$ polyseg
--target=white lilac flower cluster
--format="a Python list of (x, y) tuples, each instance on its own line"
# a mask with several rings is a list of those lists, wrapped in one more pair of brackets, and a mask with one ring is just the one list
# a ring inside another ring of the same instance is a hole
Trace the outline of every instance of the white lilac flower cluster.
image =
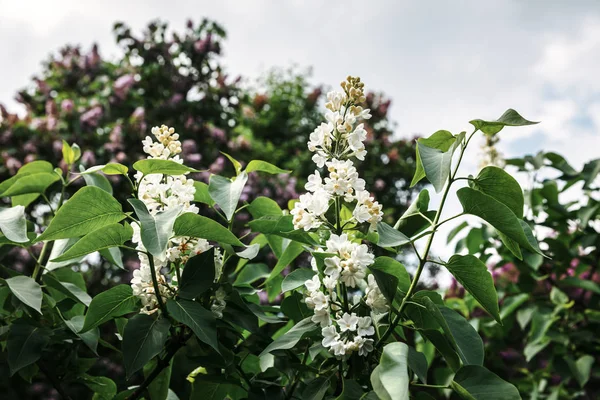
[(349, 204), (355, 203), (353, 213), (353, 222), (359, 224), (368, 223), (371, 231), (375, 230), (383, 215), (381, 206), (365, 188), (365, 181), (360, 178), (350, 158), (354, 157), (363, 161), (366, 154), (364, 143), (367, 133), (362, 123), (355, 125), (359, 120), (371, 118), (370, 109), (364, 109), (359, 105), (365, 101), (363, 86), (359, 78), (348, 77), (347, 81), (342, 82), (343, 92), (328, 92), (326, 106), (328, 110), (326, 115), (327, 123), (322, 123), (310, 136), (308, 144), (309, 151), (314, 152), (313, 160), (318, 168), (327, 167), (328, 176), (322, 178), (318, 170), (308, 178), (308, 182), (305, 187), (308, 193), (301, 195), (292, 212), (295, 229), (303, 229), (307, 231), (320, 228), (326, 221), (325, 214), (334, 200), (341, 199)]
[[(313, 278), (305, 282), (306, 291), (305, 304), (315, 312), (311, 320), (321, 325), (323, 339), (321, 344), (336, 356), (343, 357), (355, 352), (363, 356), (367, 354), (373, 350), (373, 336), (375, 332), (370, 316), (358, 316), (353, 310), (359, 307), (363, 298), (358, 290), (363, 287), (366, 295), (364, 302), (370, 309), (371, 313), (383, 313), (388, 311), (387, 303), (371, 274), (368, 278), (368, 282), (364, 282), (367, 275), (367, 267), (374, 262), (374, 255), (370, 253), (367, 245), (350, 241), (347, 234), (336, 235), (332, 234), (326, 242), (325, 252), (334, 255), (324, 259), (323, 277), (319, 275), (316, 262), (313, 258), (313, 268), (317, 273)], [(337, 290), (340, 283), (357, 290), (352, 299), (352, 309), (344, 311), (345, 306)]]
[(327, 122), (320, 125), (310, 136), (308, 147), (318, 168), (326, 167), (327, 175), (322, 177), (318, 169), (309, 176), (305, 187), (308, 193), (301, 195), (292, 212), (295, 229), (313, 230), (323, 227), (330, 229), (334, 226), (327, 218), (326, 214), (332, 205), (337, 208), (336, 219), (341, 219), (342, 203), (350, 209), (354, 205), (351, 218), (346, 221), (335, 220), (337, 233), (331, 233), (323, 249), (317, 249), (333, 255), (324, 258), (322, 271), (318, 270), (316, 259), (312, 259), (312, 265), (317, 274), (306, 283), (305, 304), (315, 312), (311, 320), (320, 325), (322, 330), (322, 345), (337, 357), (344, 358), (355, 352), (363, 356), (372, 351), (375, 331), (370, 315), (388, 312), (388, 305), (373, 276), (368, 274), (368, 268), (375, 260), (367, 245), (359, 243), (342, 231), (366, 223), (371, 231), (375, 230), (383, 215), (381, 205), (365, 190), (366, 182), (360, 178), (351, 158), (364, 159), (366, 152), (364, 144), (367, 134), (362, 123), (356, 124), (362, 119), (370, 119), (369, 109), (364, 109), (360, 106), (365, 100), (363, 85), (358, 78), (349, 77), (342, 84), (343, 92), (332, 92), (327, 95)]
[[(194, 182), (184, 175), (174, 176), (165, 176), (161, 174), (154, 174), (144, 175), (140, 171), (135, 175), (138, 191), (138, 197), (145, 205), (152, 216), (176, 207), (181, 208), (181, 213), (189, 212), (198, 214), (199, 210), (193, 203), (195, 191)], [(176, 277), (174, 276), (169, 280), (161, 271), (171, 263), (185, 264), (190, 257), (209, 250), (212, 246), (204, 239), (185, 237), (174, 237), (170, 241), (165, 254), (161, 257), (154, 257), (154, 264), (160, 295), (165, 300), (174, 296), (176, 292)], [(148, 159), (158, 159), (175, 161), (182, 165), (183, 161), (179, 156), (182, 150), (178, 135), (173, 129), (164, 126), (152, 128), (152, 133), (156, 141), (148, 135), (143, 141), (143, 151), (148, 154)], [(131, 283), (133, 294), (141, 299), (142, 307), (141, 312), (151, 314), (158, 310), (158, 303), (152, 280), (150, 263), (147, 256), (142, 253), (138, 253), (140, 258), (140, 268), (134, 271)], [(140, 234), (140, 228), (138, 224), (133, 224), (134, 234), (132, 240), (136, 245), (136, 249), (145, 251)], [(216, 280), (220, 277), (222, 266), (222, 255), (219, 250), (215, 248), (215, 256)], [(224, 298), (219, 303), (224, 309)]]

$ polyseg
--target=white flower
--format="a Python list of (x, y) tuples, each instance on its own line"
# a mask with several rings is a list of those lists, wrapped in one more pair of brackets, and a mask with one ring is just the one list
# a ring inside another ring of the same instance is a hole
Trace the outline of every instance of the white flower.
[(327, 308), (329, 304), (329, 297), (322, 292), (318, 291), (316, 292), (312, 292), (305, 300), (306, 305), (310, 308), (317, 310), (322, 310)]
[(360, 336), (356, 336), (354, 339), (354, 343), (358, 348), (358, 354), (361, 356), (365, 356), (369, 353), (373, 351), (373, 346), (374, 340), (372, 339), (365, 338)]
[(324, 263), (325, 266), (324, 273), (333, 279), (338, 279), (342, 270), (342, 268), (340, 265), (340, 258), (336, 256), (334, 257), (325, 258)]
[(308, 280), (304, 283), (305, 287), (311, 292), (314, 292), (319, 290), (321, 286), (321, 283), (318, 275), (316, 275), (311, 278), (313, 279)]
[(362, 244), (357, 246), (352, 250), (351, 254), (351, 258), (355, 264), (357, 264), (363, 267), (367, 267), (374, 262), (374, 255), (371, 253), (369, 253), (368, 245)]
[(331, 325), (331, 321), (330, 314), (329, 310), (325, 309), (321, 310), (316, 310), (315, 309), (314, 314), (311, 318), (311, 321), (318, 324), (323, 328), (328, 326)]
[(357, 330), (358, 318), (355, 313), (350, 314), (346, 313), (344, 313), (342, 317), (337, 320), (336, 321), (339, 327), (341, 332), (344, 332), (348, 330), (353, 331)]
[(305, 186), (305, 189), (311, 192), (314, 192), (322, 189), (323, 188), (322, 179), (320, 175), (319, 171), (316, 171), (308, 177), (308, 181)]
[(347, 138), (350, 148), (354, 151), (360, 151), (364, 149), (364, 142), (367, 136), (367, 132), (364, 128), (364, 124), (359, 124), (352, 133), (348, 134)]
[(330, 347), (338, 341), (340, 336), (338, 332), (337, 331), (335, 326), (332, 325), (327, 327), (322, 328), (321, 333), (323, 337), (322, 341), (322, 345), (325, 347)]
[(371, 308), (373, 312), (378, 313), (384, 313), (388, 311), (388, 304), (387, 300), (381, 292), (373, 275), (368, 275), (368, 286), (366, 292), (367, 297), (365, 303)]
[[(335, 278), (331, 276), (327, 276), (323, 278), (323, 283), (326, 288), (331, 291), (332, 290), (336, 288), (337, 284), (337, 278)], [(335, 292), (332, 293), (335, 294)]]
[(346, 350), (345, 345), (343, 341), (337, 340), (331, 344), (330, 350), (334, 353), (333, 354), (340, 357), (346, 355)]
[(326, 154), (322, 152), (317, 152), (319, 153), (314, 154), (312, 158), (312, 161), (318, 166), (316, 167), (322, 168), (325, 164), (327, 160), (327, 156)]
[(366, 316), (367, 317), (359, 317), (358, 323), (357, 334), (361, 336), (372, 336), (375, 332), (374, 328), (372, 325), (372, 321), (370, 317)]

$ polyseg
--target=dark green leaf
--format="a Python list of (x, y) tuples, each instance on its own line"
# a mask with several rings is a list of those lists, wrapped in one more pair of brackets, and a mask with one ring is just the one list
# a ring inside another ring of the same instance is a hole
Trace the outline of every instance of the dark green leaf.
[(52, 171), (53, 172), (43, 172), (31, 174), (21, 177), (3, 193), (0, 195), (3, 197), (9, 197), (27, 194), (40, 194), (45, 192), (48, 187), (60, 179), (58, 175)]
[(310, 317), (309, 317), (302, 320), (295, 325), (286, 333), (280, 336), (272, 342), (261, 352), (260, 357), (261, 357), (275, 350), (286, 349), (290, 349), (294, 347), (303, 336), (305, 334), (315, 330), (319, 327), (313, 322), (312, 322)]
[(234, 234), (217, 222), (211, 219), (192, 213), (184, 213), (177, 218), (174, 225), (174, 236), (183, 236), (188, 237), (201, 238), (235, 246), (245, 246)]
[(15, 276), (4, 280), (13, 294), (23, 303), (37, 311), (38, 313), (42, 314), (41, 310), (42, 298), (42, 289), (38, 283), (30, 277), (24, 276)]
[[(204, 308), (197, 302), (182, 299), (177, 301), (169, 299), (166, 304), (167, 310), (172, 317), (179, 322), (189, 327), (195, 334), (199, 340), (209, 345), (219, 352), (219, 345), (217, 340), (216, 325), (215, 319), (212, 313)], [(131, 325), (130, 321), (127, 326)]]
[(191, 257), (184, 266), (179, 286), (178, 295), (183, 298), (192, 300), (201, 295), (214, 284), (215, 276), (214, 247), (198, 255)]
[(36, 362), (41, 356), (43, 350), (50, 340), (49, 333), (44, 329), (27, 324), (24, 320), (16, 320), (10, 327), (7, 344), (7, 350), (8, 354), (7, 359), (11, 372), (11, 376), (20, 369)]
[(298, 268), (287, 275), (284, 279), (282, 283), (282, 292), (286, 292), (297, 288), (303, 286), (306, 281), (311, 279), (317, 273), (310, 268)]
[(408, 360), (407, 358), (409, 368), (414, 372), (421, 381), (426, 384), (427, 383), (428, 363), (426, 358), (424, 354), (409, 346), (408, 353)]
[(292, 221), (293, 217), (290, 215), (281, 216), (273, 215), (267, 215), (248, 223), (252, 231), (267, 234), (272, 234), (293, 240), (305, 244), (313, 246), (318, 246), (319, 244), (311, 237), (309, 233), (302, 230), (294, 230), (293, 222)]
[(457, 195), (463, 207), (465, 213), (475, 215), (483, 219), (503, 234), (517, 243), (524, 248), (535, 253), (542, 254), (537, 245), (531, 242), (533, 238), (527, 236), (519, 220), (513, 212), (505, 205), (496, 200), (490, 196), (476, 190), (466, 187), (458, 190)]
[(461, 144), (465, 134), (459, 134), (450, 147), (446, 150), (430, 147), (421, 142), (417, 142), (417, 146), (419, 150), (419, 155), (425, 175), (433, 186), (437, 193), (440, 193), (450, 176), (452, 160), (454, 152), (459, 145)]
[(133, 230), (129, 224), (122, 225), (118, 223), (114, 223), (103, 227), (89, 233), (81, 238), (59, 257), (52, 259), (53, 262), (60, 262), (76, 258), (98, 251), (121, 245), (132, 238)]
[(70, 330), (82, 340), (82, 342), (96, 354), (97, 354), (97, 348), (99, 337), (99, 329), (95, 328), (86, 332), (82, 333), (80, 332), (83, 327), (84, 323), (84, 317), (80, 315), (74, 317), (69, 320), (64, 320), (65, 323)]
[(107, 175), (128, 175), (128, 169), (126, 166), (119, 163), (109, 163), (105, 165), (100, 165), (91, 167), (80, 173), (84, 175), (100, 171)]
[(275, 278), (303, 252), (304, 248), (301, 243), (295, 242), (290, 242), (283, 252), (277, 263), (273, 269), (267, 281), (269, 281)]
[(213, 199), (210, 196), (208, 186), (206, 183), (198, 181), (194, 181), (195, 192), (194, 195), (194, 201), (206, 204), (212, 207), (215, 203)]
[(50, 287), (60, 292), (67, 297), (88, 307), (93, 299), (83, 290), (75, 284), (70, 282), (62, 282), (51, 272), (43, 274), (43, 280), (46, 286)]
[(502, 169), (494, 166), (489, 166), (482, 169), (473, 182), (474, 188), (492, 197), (505, 205), (519, 218), (523, 217), (524, 198), (522, 189), (518, 183), (512, 176)]
[(445, 266), (456, 279), (480, 304), (480, 305), (492, 315), (497, 322), (501, 323), (501, 319), (499, 313), (498, 299), (493, 279), (485, 264), (478, 258), (472, 255), (460, 256), (462, 255), (453, 255)]
[(482, 366), (468, 365), (461, 368), (456, 374), (450, 386), (465, 400), (514, 400), (521, 399), (519, 392), (515, 386), (503, 380)]
[[(456, 139), (449, 131), (441, 130), (434, 133), (427, 138), (420, 138), (417, 143), (422, 143), (423, 144), (428, 147), (438, 149), (445, 152), (453, 145)], [(422, 179), (426, 176), (424, 168), (422, 163), (418, 144), (416, 145), (416, 163), (417, 161), (416, 171), (411, 183), (410, 187), (412, 187), (418, 183)]]
[(123, 359), (128, 379), (132, 374), (141, 369), (144, 365), (161, 352), (168, 337), (169, 329), (171, 325), (167, 319), (163, 318), (158, 318), (145, 314), (138, 314), (131, 318), (125, 327), (122, 346)]
[(82, 332), (85, 332), (98, 326), (105, 322), (117, 317), (130, 313), (138, 309), (138, 298), (132, 294), (131, 286), (123, 284), (114, 287), (99, 294), (93, 298), (85, 317), (85, 323)]
[(410, 285), (410, 277), (403, 264), (393, 258), (381, 256), (376, 258), (373, 264), (369, 266), (369, 267), (375, 278), (380, 289), (390, 304), (393, 303), (394, 298), (398, 289), (403, 293), (407, 293)]

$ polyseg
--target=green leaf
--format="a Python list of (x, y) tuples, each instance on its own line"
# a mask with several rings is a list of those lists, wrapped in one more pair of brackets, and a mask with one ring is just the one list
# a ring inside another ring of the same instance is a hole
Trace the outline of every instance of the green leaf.
[(311, 279), (317, 273), (310, 268), (298, 268), (293, 271), (284, 278), (282, 284), (282, 292), (284, 293), (288, 291), (293, 290), (299, 287), (303, 286), (306, 281)]
[(480, 217), (491, 225), (502, 234), (513, 240), (525, 249), (535, 253), (542, 254), (533, 237), (528, 237), (525, 232), (523, 227), (514, 213), (505, 205), (488, 195), (476, 190), (466, 187), (457, 190), (457, 195), (465, 213), (471, 214)]
[(64, 140), (62, 142), (62, 153), (63, 159), (67, 165), (72, 165), (75, 161), (75, 153), (69, 144)]
[(416, 161), (417, 165), (415, 174), (410, 185), (410, 188), (414, 186), (422, 179), (426, 176), (424, 168), (421, 159), (418, 143), (421, 143), (428, 147), (438, 149), (445, 152), (452, 146), (456, 139), (449, 131), (441, 130), (434, 133), (427, 138), (420, 138), (417, 143), (416, 150)]
[(62, 255), (65, 252), (80, 239), (75, 237), (73, 238), (63, 239), (59, 239), (54, 242), (50, 253), (49, 260), (46, 265), (45, 268), (46, 271), (51, 271), (70, 265), (74, 264), (80, 261), (83, 257), (60, 262), (56, 262), (50, 261)]
[(377, 245), (381, 247), (386, 248), (401, 246), (405, 244), (410, 243), (410, 239), (405, 235), (384, 222), (379, 222), (377, 225), (377, 231), (379, 236), (378, 240)]
[(454, 349), (454, 347), (449, 341), (446, 336), (437, 330), (420, 330), (421, 335), (431, 342), (444, 358), (446, 362), (452, 371), (456, 371), (461, 367), (461, 363), (460, 358)]
[(121, 269), (125, 269), (123, 262), (123, 256), (121, 250), (117, 247), (112, 247), (100, 250), (100, 253), (107, 261)]
[(183, 299), (177, 300), (168, 299), (166, 304), (167, 310), (172, 317), (179, 322), (187, 326), (192, 330), (199, 340), (209, 345), (219, 353), (219, 344), (217, 340), (216, 323), (215, 319), (212, 313), (204, 308), (198, 303), (193, 301)]
[(82, 341), (93, 353), (97, 354), (97, 347), (99, 339), (99, 329), (97, 328), (88, 331), (83, 333), (80, 332), (83, 327), (84, 323), (84, 316), (78, 315), (69, 320), (64, 320), (65, 323), (70, 330), (79, 337)]
[(469, 322), (461, 315), (455, 311), (443, 306), (437, 306), (448, 326), (443, 328), (447, 335), (452, 337), (451, 342), (454, 342), (457, 351), (461, 359), (465, 365), (483, 365), (484, 353), (483, 341), (477, 332)]
[(323, 377), (319, 377), (307, 382), (305, 387), (302, 393), (302, 400), (323, 400), (326, 393), (330, 386), (330, 380)]
[(67, 297), (88, 307), (91, 303), (92, 299), (86, 292), (79, 287), (73, 283), (69, 282), (63, 282), (51, 272), (43, 274), (43, 280), (46, 286), (50, 287), (60, 292)]
[(153, 216), (148, 211), (145, 204), (141, 200), (135, 199), (127, 199), (134, 209), (139, 219), (141, 225), (140, 234), (144, 248), (154, 256), (160, 258), (164, 258), (169, 240), (173, 235), (174, 224), (183, 207), (181, 206), (174, 207), (162, 212), (160, 212)]
[(272, 164), (265, 161), (259, 160), (251, 160), (247, 166), (245, 171), (248, 173), (257, 171), (260, 172), (264, 172), (270, 174), (286, 174), (292, 171), (282, 169)]
[(3, 193), (2, 192), (2, 197), (9, 197), (33, 193), (38, 194), (44, 193), (48, 187), (60, 179), (60, 178), (55, 172), (41, 172), (39, 173), (29, 174), (20, 178)]
[(494, 166), (487, 166), (481, 170), (477, 177), (472, 182), (474, 188), (492, 197), (505, 205), (519, 218), (523, 217), (524, 198), (522, 189), (516, 180), (512, 176), (502, 169)]
[(500, 312), (500, 318), (503, 320), (509, 316), (515, 311), (530, 298), (528, 293), (522, 293), (517, 295), (513, 296), (504, 297), (503, 302), (503, 306)]
[(273, 215), (278, 216), (282, 215), (282, 211), (277, 202), (269, 198), (263, 196), (259, 196), (253, 200), (250, 204), (248, 208), (253, 218), (256, 219), (269, 215)]
[(5, 281), (12, 293), (23, 303), (37, 311), (38, 313), (42, 314), (41, 310), (42, 298), (43, 296), (41, 287), (35, 280), (29, 277), (20, 275), (22, 276), (16, 276), (6, 279)]
[(6, 180), (0, 183), (0, 195), (10, 187), (17, 181), (25, 176), (36, 173), (47, 172), (49, 173), (54, 171), (54, 168), (51, 163), (47, 162), (48, 161), (37, 160), (24, 165), (18, 170), (17, 174)]
[(213, 199), (210, 196), (207, 183), (202, 182), (198, 181), (194, 181), (194, 186), (195, 190), (194, 197), (194, 201), (206, 204), (212, 207), (215, 203)]
[(47, 228), (36, 240), (36, 242), (83, 236), (88, 233), (100, 228), (120, 221), (126, 217), (122, 210), (120, 203), (108, 193), (96, 187), (88, 186), (80, 189), (59, 209)]
[(515, 386), (503, 380), (495, 374), (481, 366), (472, 365), (468, 365), (461, 368), (456, 374), (450, 386), (465, 400), (514, 400), (521, 399), (519, 392)]
[(111, 319), (131, 313), (138, 309), (138, 298), (134, 296), (130, 285), (121, 284), (99, 294), (92, 299), (85, 317), (85, 322), (81, 332), (85, 332), (98, 326)]
[(409, 400), (409, 380), (407, 364), (409, 349), (405, 343), (399, 342), (395, 342), (384, 346), (379, 365), (373, 371), (371, 375), (371, 381), (374, 391), (381, 400)]
[(239, 175), (242, 169), (242, 164), (230, 155), (224, 152), (222, 152), (220, 153), (224, 155), (227, 157), (234, 167), (236, 175), (236, 176)]
[(464, 221), (463, 222), (451, 230), (448, 235), (447, 240), (447, 244), (449, 244), (463, 229), (469, 226), (468, 222)]
[(558, 284), (570, 287), (576, 287), (584, 289), (592, 292), (596, 294), (600, 294), (600, 285), (593, 281), (589, 280), (585, 280), (575, 277), (567, 277), (560, 280)]
[(192, 213), (184, 213), (177, 218), (173, 228), (174, 232), (174, 236), (179, 237), (183, 236), (186, 237), (201, 238), (235, 246), (245, 246), (234, 234), (217, 222), (209, 218)]
[(233, 285), (238, 287), (242, 286), (246, 286), (251, 284), (261, 279), (267, 278), (270, 273), (269, 267), (265, 264), (261, 263), (252, 263), (246, 265), (238, 274), (235, 280)]
[(122, 225), (118, 223), (114, 223), (103, 227), (89, 233), (81, 238), (59, 257), (52, 259), (51, 262), (60, 262), (76, 258), (98, 251), (121, 245), (132, 238), (133, 230), (129, 224)]
[(311, 321), (311, 317), (307, 317), (299, 322), (283, 335), (280, 336), (268, 345), (261, 353), (258, 357), (261, 357), (276, 350), (287, 349), (293, 348), (301, 339), (304, 335), (317, 329), (318, 327), (315, 323)]
[(421, 382), (426, 384), (427, 382), (428, 364), (427, 359), (423, 353), (419, 352), (415, 349), (413, 347), (409, 347), (408, 356), (408, 360), (407, 358), (409, 368), (415, 373)]
[(36, 327), (28, 324), (22, 320), (16, 320), (10, 327), (7, 344), (7, 359), (11, 373), (11, 377), (16, 372), (23, 368), (36, 362), (41, 356), (43, 350), (50, 340), (49, 334), (47, 330), (42, 328)]
[(302, 230), (294, 230), (293, 221), (292, 223), (293, 216), (289, 215), (280, 216), (276, 215), (266, 215), (248, 223), (249, 227), (255, 232), (259, 232), (264, 234), (280, 236), (294, 241), (312, 246), (319, 246), (319, 243), (312, 238), (309, 233)]
[(297, 242), (292, 241), (288, 244), (272, 271), (267, 281), (268, 282), (275, 278), (303, 252), (304, 248), (302, 244)]
[(0, 229), (7, 239), (14, 242), (21, 243), (29, 242), (29, 239), (27, 235), (27, 222), (25, 218), (24, 207), (22, 206), (15, 206), (17, 207), (5, 208), (0, 208)]
[(449, 179), (453, 155), (457, 147), (461, 144), (465, 134), (459, 134), (455, 139), (451, 146), (446, 150), (442, 150), (438, 148), (430, 147), (421, 142), (417, 142), (417, 146), (419, 150), (419, 155), (425, 175), (433, 186), (437, 193), (441, 192), (447, 180)]
[(87, 186), (96, 187), (103, 190), (111, 195), (113, 194), (113, 189), (111, 184), (109, 180), (104, 176), (98, 173), (89, 173), (82, 175), (85, 181)]
[(192, 300), (201, 295), (214, 284), (215, 276), (214, 247), (198, 255), (191, 257), (184, 266), (179, 286), (178, 295), (182, 298)]
[(128, 175), (128, 169), (126, 166), (119, 163), (109, 163), (105, 165), (100, 165), (91, 167), (80, 173), (83, 175), (98, 172), (100, 171), (107, 175)]
[(126, 376), (128, 380), (133, 373), (141, 369), (144, 365), (161, 352), (168, 337), (169, 329), (171, 325), (167, 319), (163, 318), (158, 318), (145, 314), (138, 314), (131, 318), (125, 327), (124, 332), (122, 346), (123, 359), (126, 371)]
[(183, 175), (189, 172), (201, 172), (197, 170), (171, 160), (153, 159), (147, 159), (143, 160), (139, 160), (133, 164), (133, 168), (145, 175), (154, 174), (173, 175), (171, 176)]
[(375, 278), (379, 287), (386, 298), (392, 304), (398, 288), (403, 294), (407, 293), (410, 285), (410, 277), (403, 264), (393, 258), (381, 256), (376, 258), (373, 264), (369, 266), (369, 267)]
[(417, 198), (413, 201), (409, 207), (403, 214), (400, 219), (405, 219), (411, 216), (417, 215), (427, 212), (428, 210), (430, 199), (429, 191), (426, 189), (422, 189)]
[(498, 323), (502, 323), (499, 313), (498, 299), (492, 276), (483, 262), (478, 258), (472, 255), (460, 256), (462, 255), (453, 255), (445, 266), (456, 279), (480, 304)]
[(36, 200), (40, 197), (40, 194), (32, 193), (33, 194), (28, 194), (13, 196), (11, 199), (11, 204), (13, 207), (20, 206), (26, 207)]
[[(168, 396), (172, 370), (172, 359), (167, 367), (163, 368), (156, 378), (151, 382), (148, 388), (148, 393), (151, 400), (169, 400)], [(153, 359), (143, 367), (144, 377), (147, 379), (152, 372), (156, 368), (158, 363), (156, 359)]]
[(247, 181), (248, 177), (247, 172), (242, 172), (233, 180), (217, 175), (211, 175), (209, 183), (209, 192), (211, 197), (224, 213), (228, 221), (231, 221), (236, 210), (243, 189)]
[(494, 121), (487, 121), (479, 119), (473, 120), (469, 122), (476, 128), (480, 130), (486, 134), (493, 135), (499, 132), (506, 126), (522, 126), (531, 125), (539, 123), (526, 120), (516, 111), (512, 109), (508, 109), (501, 117)]
[(595, 360), (593, 356), (588, 355), (581, 356), (575, 363), (570, 357), (566, 357), (565, 360), (567, 363), (572, 374), (575, 378), (581, 388), (585, 386), (589, 380), (592, 366)]
[(81, 374), (78, 378), (81, 382), (87, 386), (94, 394), (93, 400), (112, 400), (115, 396), (117, 392), (117, 386), (114, 381), (109, 378), (100, 376), (93, 376), (86, 374)]

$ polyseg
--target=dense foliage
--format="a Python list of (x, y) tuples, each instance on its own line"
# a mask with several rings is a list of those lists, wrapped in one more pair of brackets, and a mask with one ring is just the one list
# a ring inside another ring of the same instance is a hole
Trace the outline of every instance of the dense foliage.
[(524, 397), (556, 399), (595, 399), (600, 388), (600, 371), (598, 367), (598, 342), (600, 286), (598, 249), (600, 245), (599, 224), (600, 198), (597, 177), (600, 170), (600, 160), (590, 161), (578, 172), (561, 155), (541, 152), (534, 156), (507, 160), (507, 164), (515, 166), (528, 177), (529, 186), (524, 197), (526, 208), (525, 221), (537, 227), (536, 233), (549, 258), (544, 258), (524, 250), (522, 260), (500, 245), (500, 238), (485, 227), (469, 229), (467, 235), (458, 242), (459, 249), (463, 248), (494, 266), (493, 271), (501, 302), (500, 315), (504, 325), (491, 324), (472, 309), (473, 299), (460, 290), (451, 290), (447, 297), (453, 297), (453, 306), (467, 316), (478, 316), (480, 332), (487, 342), (490, 367), (517, 385)]

